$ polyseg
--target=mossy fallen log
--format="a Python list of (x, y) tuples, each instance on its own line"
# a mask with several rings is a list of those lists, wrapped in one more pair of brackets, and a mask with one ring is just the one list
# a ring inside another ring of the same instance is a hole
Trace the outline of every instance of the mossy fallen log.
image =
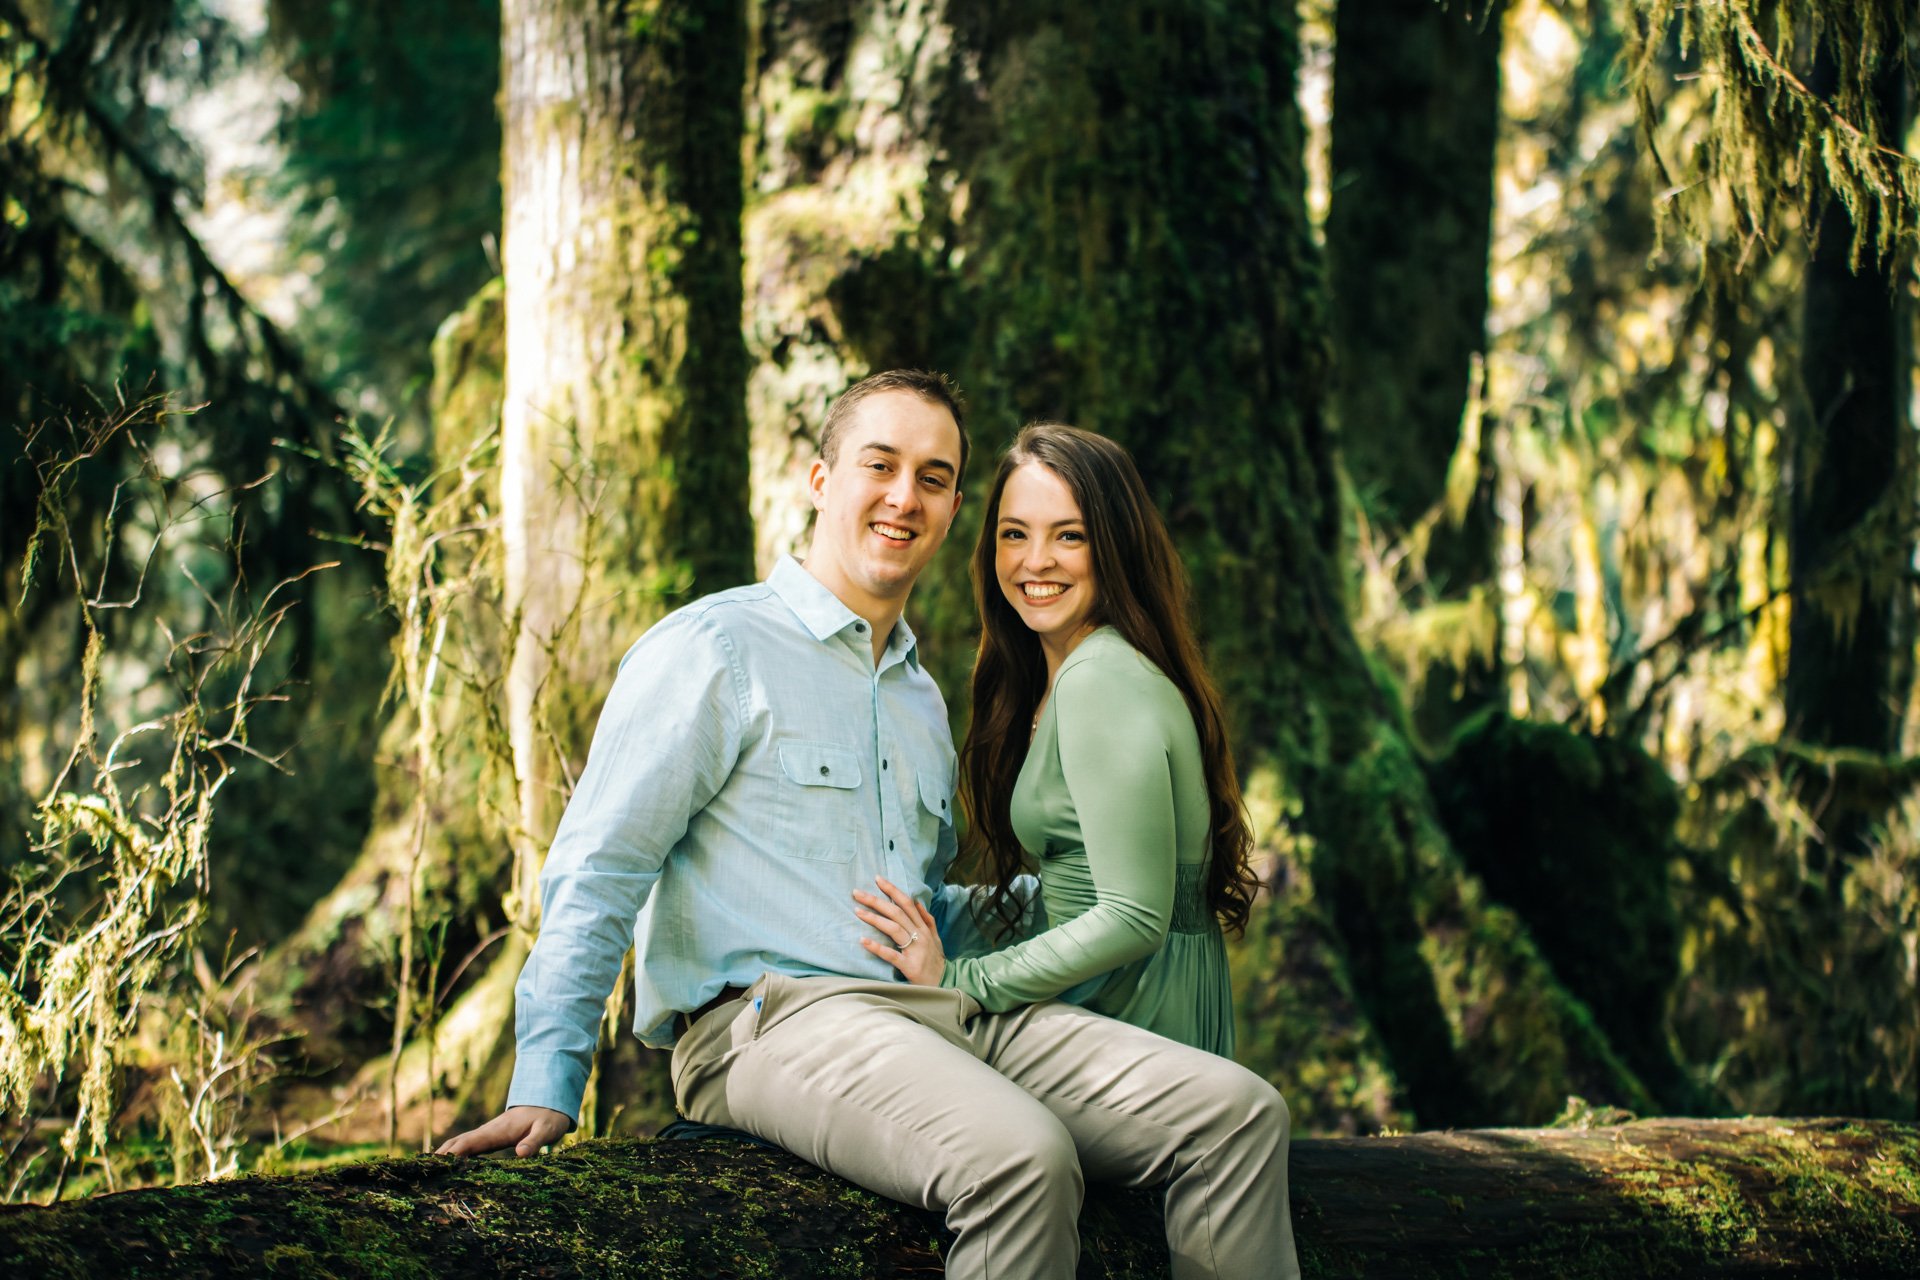
[[(0, 1211), (0, 1274), (9, 1277), (622, 1277), (936, 1277), (948, 1238), (937, 1216), (882, 1200), (767, 1147), (721, 1138), (696, 1141), (595, 1141), (530, 1161), (397, 1158), (296, 1176), (261, 1177)], [(1455, 1277), (1792, 1276), (1909, 1277), (1920, 1273), (1920, 1127), (1834, 1120), (1650, 1121), (1586, 1130), (1488, 1130), (1296, 1142), (1292, 1160), (1296, 1226), (1307, 1276)], [(1167, 1274), (1158, 1203), (1152, 1193), (1095, 1189), (1083, 1214), (1082, 1277), (1149, 1277)]]

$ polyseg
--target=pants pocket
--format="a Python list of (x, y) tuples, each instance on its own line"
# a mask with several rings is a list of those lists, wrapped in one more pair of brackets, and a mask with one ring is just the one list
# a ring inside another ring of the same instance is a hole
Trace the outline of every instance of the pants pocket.
[(729, 1029), (731, 1047), (737, 1052), (758, 1038), (761, 1028), (771, 1022), (765, 1012), (771, 986), (776, 980), (774, 975), (768, 973), (751, 986), (741, 998), (744, 1008), (735, 1017)]
[(759, 983), (738, 1001), (699, 1020), (678, 1038), (671, 1053), (669, 1072), (676, 1107), (685, 1118), (701, 1123), (727, 1125), (732, 1122), (725, 1115), (725, 1076), (739, 1052), (753, 1037), (758, 1021)]

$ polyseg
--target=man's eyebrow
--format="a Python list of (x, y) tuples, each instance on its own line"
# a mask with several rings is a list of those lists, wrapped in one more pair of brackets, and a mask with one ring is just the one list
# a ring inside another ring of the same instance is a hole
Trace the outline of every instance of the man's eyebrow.
[[(903, 455), (898, 448), (881, 442), (874, 441), (863, 444), (860, 449), (861, 452), (876, 452), (897, 458)], [(950, 474), (957, 474), (957, 468), (954, 464), (943, 459), (932, 459), (923, 464), (922, 470), (942, 470)]]

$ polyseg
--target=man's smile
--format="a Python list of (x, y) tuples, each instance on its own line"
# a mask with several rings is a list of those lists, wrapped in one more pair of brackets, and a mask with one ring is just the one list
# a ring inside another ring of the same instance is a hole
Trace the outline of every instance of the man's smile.
[(918, 535), (917, 531), (912, 530), (885, 522), (875, 521), (868, 526), (876, 533), (890, 541), (900, 543), (905, 543), (914, 540)]

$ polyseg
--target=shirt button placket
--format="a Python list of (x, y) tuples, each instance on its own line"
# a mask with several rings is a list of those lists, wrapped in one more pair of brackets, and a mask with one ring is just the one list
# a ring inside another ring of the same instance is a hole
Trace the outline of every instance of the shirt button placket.
[(884, 703), (879, 686), (879, 673), (876, 671), (874, 705), (876, 753), (880, 766), (876, 779), (880, 800), (881, 834), (885, 848), (879, 853), (885, 865), (887, 878), (897, 884), (911, 884), (914, 879), (907, 866), (910, 842), (903, 848), (897, 831), (900, 826), (901, 807), (898, 794), (899, 780), (905, 775), (891, 770), (892, 749), (887, 740), (887, 724), (884, 714)]

